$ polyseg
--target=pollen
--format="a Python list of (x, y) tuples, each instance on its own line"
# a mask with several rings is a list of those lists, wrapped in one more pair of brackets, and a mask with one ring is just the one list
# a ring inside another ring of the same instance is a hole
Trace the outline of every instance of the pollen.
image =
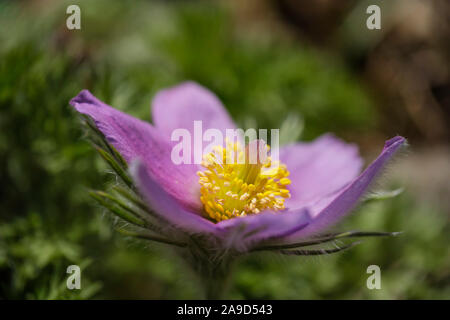
[(214, 147), (213, 151), (204, 155), (202, 163), (203, 170), (198, 172), (201, 194), (200, 199), (203, 204), (204, 214), (212, 220), (218, 222), (227, 219), (260, 213), (266, 210), (277, 211), (285, 209), (285, 200), (291, 196), (287, 187), (291, 182), (289, 178), (289, 172), (284, 164), (273, 160), (268, 156), (270, 147), (264, 143), (256, 143), (256, 151), (249, 147), (243, 148), (239, 142), (227, 142), (226, 147), (218, 146)]

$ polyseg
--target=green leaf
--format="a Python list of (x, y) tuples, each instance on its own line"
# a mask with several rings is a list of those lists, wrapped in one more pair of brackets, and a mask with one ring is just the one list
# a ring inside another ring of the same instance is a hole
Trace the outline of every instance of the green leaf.
[(365, 202), (369, 202), (373, 201), (390, 199), (395, 197), (401, 194), (404, 190), (403, 188), (398, 188), (398, 189), (386, 191), (381, 191), (372, 193), (367, 195), (363, 200)]
[(300, 255), (304, 256), (317, 255), (322, 255), (335, 253), (346, 250), (357, 245), (361, 243), (360, 241), (356, 241), (342, 247), (338, 247), (333, 249), (318, 249), (298, 250), (281, 250), (278, 252), (287, 255)]
[(258, 247), (254, 249), (254, 251), (271, 250), (275, 250), (288, 249), (315, 245), (333, 241), (340, 239), (346, 238), (357, 237), (377, 237), (396, 236), (402, 233), (400, 232), (373, 232), (351, 231), (346, 232), (324, 235), (318, 238), (314, 238), (306, 241), (296, 243), (276, 245), (270, 245)]
[(117, 229), (115, 230), (125, 236), (128, 236), (142, 239), (154, 241), (158, 242), (177, 246), (181, 247), (185, 247), (186, 245), (187, 244), (183, 243), (165, 238), (157, 235), (154, 235), (146, 233), (121, 229)]
[(127, 173), (120, 165), (109, 153), (102, 149), (98, 147), (96, 147), (96, 149), (102, 157), (111, 167), (121, 178), (126, 185), (131, 188), (134, 188), (133, 182)]
[(138, 218), (143, 219), (145, 219), (142, 215), (135, 210), (120, 199), (114, 196), (102, 191), (95, 191), (98, 195), (109, 200), (113, 202), (123, 209), (124, 209)]
[(280, 138), (279, 136), (280, 145), (283, 145), (295, 142), (301, 137), (304, 127), (304, 121), (302, 117), (295, 113), (290, 113), (282, 123), (280, 129)]
[(130, 213), (130, 212), (110, 203), (105, 196), (103, 192), (98, 192), (93, 191), (89, 192), (89, 193), (91, 197), (92, 197), (103, 206), (113, 213), (129, 223), (139, 226), (144, 227), (146, 223), (141, 219)]
[(89, 116), (83, 115), (82, 115), (84, 119), (84, 123), (86, 124), (87, 128), (99, 141), (102, 147), (107, 150), (108, 153), (112, 155), (115, 159), (125, 170), (128, 169), (128, 165), (124, 158), (122, 156), (117, 150), (116, 148), (109, 143), (106, 139), (104, 135), (97, 127), (94, 122)]
[(147, 212), (152, 215), (152, 212), (148, 207), (132, 190), (128, 190), (120, 186), (112, 186), (113, 190), (134, 204), (138, 207)]

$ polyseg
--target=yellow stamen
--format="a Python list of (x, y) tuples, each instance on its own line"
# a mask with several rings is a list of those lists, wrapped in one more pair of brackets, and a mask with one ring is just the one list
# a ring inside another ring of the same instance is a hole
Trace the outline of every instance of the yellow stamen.
[[(266, 210), (278, 211), (285, 208), (284, 201), (291, 196), (287, 186), (292, 182), (288, 179), (289, 173), (285, 165), (271, 161), (270, 157), (251, 157), (248, 147), (243, 149), (240, 144), (227, 142), (226, 148), (219, 146), (214, 147), (212, 152), (204, 156), (202, 165), (206, 170), (198, 172), (199, 180), (201, 187), (201, 195), (200, 199), (203, 204), (205, 213), (210, 218), (218, 222), (227, 219), (259, 213)], [(266, 155), (269, 147), (265, 146)]]

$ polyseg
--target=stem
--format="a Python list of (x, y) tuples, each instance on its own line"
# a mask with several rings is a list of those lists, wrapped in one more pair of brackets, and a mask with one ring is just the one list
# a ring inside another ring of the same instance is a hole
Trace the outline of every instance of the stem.
[(216, 252), (211, 252), (199, 245), (198, 246), (196, 240), (191, 238), (191, 244), (185, 258), (200, 281), (204, 289), (205, 297), (206, 299), (211, 300), (223, 299), (229, 287), (231, 278), (232, 264), (234, 257), (232, 253), (228, 252), (224, 252), (220, 254)]
[(210, 276), (203, 278), (203, 283), (205, 294), (206, 299), (211, 300), (216, 300), (223, 299), (227, 292), (229, 287), (230, 272), (222, 272), (222, 270), (217, 269), (213, 269)]

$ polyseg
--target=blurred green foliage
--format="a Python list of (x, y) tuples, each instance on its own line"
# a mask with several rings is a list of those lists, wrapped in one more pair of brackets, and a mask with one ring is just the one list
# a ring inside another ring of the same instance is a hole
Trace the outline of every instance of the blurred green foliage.
[[(272, 33), (254, 34), (236, 28), (228, 10), (217, 4), (204, 1), (134, 1), (132, 5), (126, 1), (54, 1), (44, 6), (31, 2), (14, 1), (0, 3), (0, 182), (0, 298), (61, 299), (106, 298), (196, 298), (199, 293), (185, 267), (160, 245), (128, 240), (111, 232), (111, 225), (119, 223), (103, 213), (87, 196), (88, 189), (100, 189), (115, 179), (85, 140), (76, 115), (67, 104), (84, 87), (111, 105), (149, 121), (149, 103), (156, 90), (185, 80), (195, 80), (216, 92), (239, 125), (278, 128), (287, 117), (303, 120), (284, 123), (283, 127), (298, 133), (300, 124), (304, 122), (303, 139), (311, 139), (326, 131), (355, 134), (374, 128), (376, 117), (370, 98), (361, 84), (341, 63), (338, 56), (330, 56)], [(339, 230), (359, 228), (365, 230), (406, 231), (401, 237), (393, 239), (371, 239), (354, 249), (340, 255), (318, 258), (283, 258), (271, 255), (253, 255), (236, 266), (235, 285), (230, 298), (446, 298), (450, 295), (448, 284), (450, 268), (447, 219), (438, 206), (416, 204), (413, 195), (405, 194), (396, 199), (372, 203), (348, 220)], [(82, 12), (82, 31), (68, 31), (65, 26), (65, 10), (68, 4), (79, 4)], [(365, 287), (366, 269), (369, 264), (381, 265), (383, 290), (370, 291)], [(65, 288), (66, 268), (70, 263), (82, 266), (82, 289), (70, 291)]]

